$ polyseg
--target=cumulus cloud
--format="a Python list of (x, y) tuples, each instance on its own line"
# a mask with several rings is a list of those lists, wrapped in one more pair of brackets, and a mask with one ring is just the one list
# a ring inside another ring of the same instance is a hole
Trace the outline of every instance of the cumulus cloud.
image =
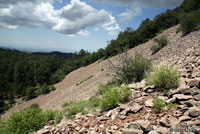
[(94, 8), (86, 3), (79, 0), (71, 0), (71, 2), (65, 6), (58, 10), (55, 10), (53, 6), (52, 5), (52, 1), (50, 0), (36, 0), (33, 3), (32, 0), (10, 0), (7, 4), (6, 0), (2, 0), (0, 4), (6, 3), (7, 6), (8, 7), (0, 7), (0, 27), (7, 28), (15, 28), (19, 26), (32, 27), (41, 27), (51, 29), (55, 31), (63, 34), (72, 35), (76, 34), (85, 35), (83, 36), (89, 35), (89, 32), (85, 29), (89, 27), (97, 26), (101, 26), (106, 29), (106, 28), (113, 27), (113, 25), (117, 28), (110, 29), (110, 31), (113, 31), (118, 29), (116, 26), (117, 25), (115, 18), (108, 12), (102, 9), (103, 10), (98, 10)]
[(136, 7), (131, 8), (133, 9), (128, 9), (124, 12), (118, 15), (120, 17), (120, 21), (123, 22), (128, 22), (132, 20), (133, 18), (142, 14), (142, 9), (138, 6)]
[(124, 5), (128, 5), (136, 3), (137, 4), (138, 4), (143, 7), (152, 8), (160, 8), (167, 7), (165, 8), (174, 7), (179, 5), (184, 1), (182, 0), (108, 0), (110, 1), (106, 0), (96, 0), (94, 1), (100, 2), (115, 3), (113, 2), (118, 3)]

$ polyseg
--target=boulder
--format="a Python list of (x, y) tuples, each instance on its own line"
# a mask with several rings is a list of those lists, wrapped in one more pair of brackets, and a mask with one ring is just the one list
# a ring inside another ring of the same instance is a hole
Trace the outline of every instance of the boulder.
[(148, 107), (153, 107), (153, 99), (151, 99), (153, 98), (149, 99), (146, 101), (145, 102), (145, 106)]
[(38, 131), (37, 130), (37, 134), (49, 134), (50, 132), (50, 130), (44, 128)]
[(194, 79), (192, 81), (191, 79), (188, 83), (188, 85), (191, 87), (195, 87), (193, 86), (199, 87), (200, 83), (200, 80)]
[(193, 98), (193, 96), (180, 94), (176, 94), (172, 96), (174, 97), (180, 101), (185, 101)]
[(146, 132), (150, 132), (148, 131), (152, 130), (150, 123), (148, 120), (140, 120), (136, 121), (140, 126), (143, 131)]

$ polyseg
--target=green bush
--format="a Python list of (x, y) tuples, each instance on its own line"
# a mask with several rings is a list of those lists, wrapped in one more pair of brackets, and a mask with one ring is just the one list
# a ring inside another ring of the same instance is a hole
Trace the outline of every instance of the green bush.
[(161, 112), (165, 106), (165, 102), (161, 99), (157, 97), (155, 97), (153, 101), (153, 107), (156, 113), (157, 112)]
[(138, 82), (142, 80), (144, 78), (145, 72), (151, 69), (151, 60), (145, 58), (141, 55), (137, 54), (132, 58), (128, 58), (127, 56), (121, 58), (119, 64), (115, 66), (112, 63), (112, 67), (115, 74), (114, 75), (113, 79), (113, 83), (119, 85), (123, 83), (127, 83), (126, 84), (133, 82)]
[(182, 31), (182, 27), (181, 26), (177, 28), (176, 33), (178, 33)]
[(177, 105), (172, 103), (168, 103), (167, 106), (169, 110), (173, 108), (176, 108), (177, 106)]
[(107, 84), (105, 85), (101, 85), (98, 90), (96, 94), (98, 95), (102, 95), (109, 91), (109, 90), (115, 86)]
[(45, 124), (47, 122), (50, 120), (54, 119), (56, 115), (56, 111), (51, 110), (45, 111), (43, 112), (41, 109), (37, 108), (27, 108), (25, 109), (20, 111), (12, 114), (8, 119), (2, 120), (0, 122), (0, 132), (6, 134), (26, 134), (30, 133), (34, 131), (36, 131), (42, 128)]
[(26, 91), (25, 100), (29, 100), (35, 97), (35, 88), (34, 87), (30, 87), (26, 89)]
[(163, 35), (159, 38), (155, 38), (154, 41), (154, 42), (158, 43), (158, 45), (162, 47), (162, 48), (166, 46), (168, 43), (167, 37)]
[(99, 107), (101, 103), (101, 99), (96, 96), (93, 96), (89, 98), (88, 103), (88, 107), (91, 108), (98, 108)]
[(183, 33), (187, 34), (193, 31), (198, 30), (198, 26), (200, 23), (200, 10), (198, 10), (188, 13), (186, 13), (182, 14), (180, 18), (180, 22)]
[(60, 123), (63, 118), (63, 112), (58, 112), (55, 118), (55, 122), (56, 124)]
[(103, 95), (101, 105), (101, 109), (104, 111), (109, 110), (114, 108), (118, 105), (121, 98), (120, 97), (120, 93), (118, 88), (114, 87), (115, 88), (112, 88)]
[(50, 92), (49, 88), (47, 84), (43, 84), (39, 89), (39, 94), (43, 94), (44, 95), (49, 93)]
[(161, 50), (163, 48), (159, 45), (153, 45), (151, 48), (152, 54), (154, 54)]
[(87, 101), (79, 101), (81, 102), (76, 102), (72, 103), (68, 106), (65, 114), (67, 118), (72, 118), (72, 116), (78, 114), (79, 113), (86, 114), (87, 112), (86, 113), (85, 109), (87, 105)]
[(124, 103), (128, 101), (131, 95), (131, 90), (127, 87), (122, 87), (120, 91), (120, 97), (121, 95), (120, 99), (121, 97), (120, 102)]
[(168, 90), (172, 88), (177, 88), (179, 84), (179, 74), (178, 70), (171, 67), (163, 66), (159, 68), (155, 68), (153, 71), (153, 72), (148, 73), (146, 79), (146, 85), (154, 85), (159, 89), (164, 90), (162, 91), (167, 90)]
[(155, 42), (159, 45), (155, 45), (151, 47), (152, 54), (154, 54), (158, 52), (159, 51), (168, 44), (168, 41), (166, 36), (162, 36), (159, 38), (155, 38), (154, 41)]

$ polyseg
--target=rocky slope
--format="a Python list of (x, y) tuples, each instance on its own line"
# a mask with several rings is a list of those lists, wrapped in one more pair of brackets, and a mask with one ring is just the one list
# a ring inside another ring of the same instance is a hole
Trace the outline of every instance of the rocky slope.
[[(23, 102), (16, 105), (3, 115), (4, 118), (14, 112), (29, 106), (35, 103), (39, 104), (41, 108), (46, 109), (61, 109), (61, 106), (64, 102), (74, 100), (79, 100), (87, 98), (93, 95), (97, 90), (99, 85), (106, 83), (109, 78), (109, 74), (111, 73), (109, 69), (109, 63), (108, 60), (98, 61), (88, 66), (80, 68), (72, 72), (66, 76), (64, 80), (55, 85), (56, 90), (46, 95), (42, 95), (32, 100), (27, 102)], [(155, 63), (164, 64), (169, 64), (177, 66), (184, 75), (189, 75), (185, 74), (188, 70), (193, 71), (190, 77), (192, 78), (197, 76), (200, 68), (199, 65), (190, 64), (190, 61), (199, 63), (198, 55), (200, 51), (200, 31), (196, 31), (186, 36), (181, 37), (182, 33), (176, 34), (176, 30), (178, 26), (176, 26), (169, 29), (158, 35), (159, 36), (163, 35), (167, 36), (169, 42), (167, 46), (160, 51), (154, 55), (151, 55), (151, 51), (150, 49), (152, 45), (155, 45), (155, 41), (151, 40), (134, 48), (129, 50), (128, 52), (132, 57), (135, 53), (139, 53), (149, 58), (153, 59)], [(109, 59), (114, 63), (114, 64), (118, 62), (118, 55)], [(89, 76), (93, 76), (91, 78), (87, 80)], [(80, 84), (77, 84), (82, 81), (84, 81)]]

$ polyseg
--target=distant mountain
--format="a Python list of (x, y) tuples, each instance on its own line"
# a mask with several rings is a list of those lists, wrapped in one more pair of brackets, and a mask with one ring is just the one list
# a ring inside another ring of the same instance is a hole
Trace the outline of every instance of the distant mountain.
[(64, 53), (56, 51), (52, 51), (54, 52), (34, 52), (30, 54), (37, 55), (43, 55), (47, 56), (56, 55), (57, 57), (67, 59), (72, 58), (73, 54), (74, 53)]

